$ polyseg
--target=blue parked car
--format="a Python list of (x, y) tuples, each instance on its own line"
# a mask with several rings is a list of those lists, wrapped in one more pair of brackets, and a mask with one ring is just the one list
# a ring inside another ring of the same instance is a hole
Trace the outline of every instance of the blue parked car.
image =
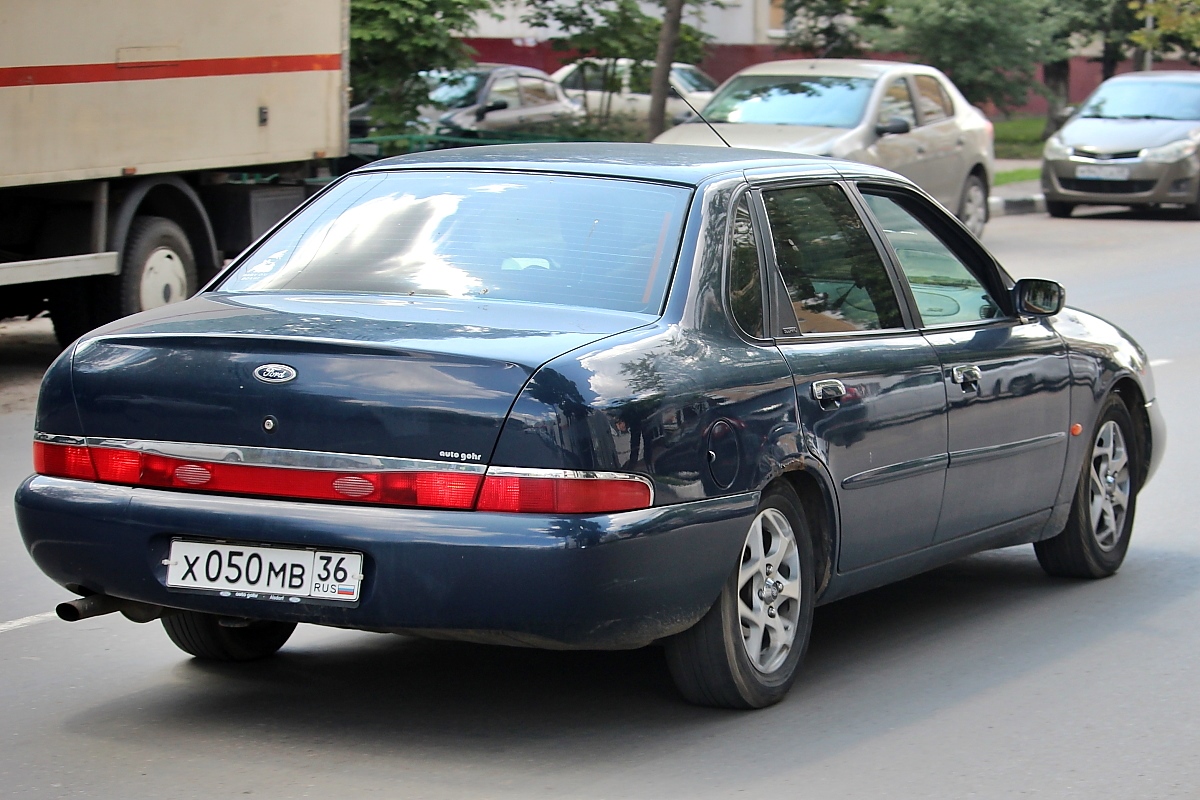
[(735, 149), (611, 144), (465, 148), (381, 161), (342, 178), (293, 214), (191, 300), (119, 320), (80, 339), (46, 373), (37, 410), (36, 473), (16, 493), (17, 518), (29, 552), (46, 575), (81, 597), (58, 607), (66, 620), (119, 611), (138, 622), (159, 618), (173, 642), (199, 659), (246, 660), (274, 654), (299, 622), (538, 647), (635, 648), (661, 641), (680, 692), (693, 703), (750, 709), (779, 701), (793, 682), (807, 646), (814, 607), (984, 550), (1030, 542), (1048, 574), (1098, 579), (1118, 570), (1129, 543), (1137, 495), (1161, 459), (1165, 437), (1146, 353), (1114, 325), (1063, 305), (1064, 289), (1050, 280), (1013, 280), (962, 225), (907, 180), (869, 165)]

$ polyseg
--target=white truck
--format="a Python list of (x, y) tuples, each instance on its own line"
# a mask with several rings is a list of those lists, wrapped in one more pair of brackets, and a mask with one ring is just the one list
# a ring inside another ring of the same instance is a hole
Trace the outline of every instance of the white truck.
[(328, 159), (345, 155), (347, 142), (349, 0), (0, 0), (0, 319), (49, 311), (63, 346), (89, 329), (121, 316), (184, 299), (206, 282), (222, 265), (303, 200), (309, 180), (327, 173)]

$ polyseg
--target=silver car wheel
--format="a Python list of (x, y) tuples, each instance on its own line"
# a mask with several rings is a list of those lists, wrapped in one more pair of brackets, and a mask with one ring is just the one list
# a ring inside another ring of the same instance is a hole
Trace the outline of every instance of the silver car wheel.
[(1096, 436), (1091, 462), (1089, 496), (1091, 530), (1100, 549), (1105, 552), (1110, 552), (1118, 545), (1123, 529), (1130, 498), (1131, 478), (1128, 466), (1128, 455), (1124, 437), (1117, 423), (1110, 420), (1101, 427)]
[(772, 673), (786, 661), (796, 638), (801, 602), (802, 585), (799, 554), (793, 529), (784, 513), (773, 508), (766, 508), (754, 518), (745, 542), (738, 580), (738, 605), (743, 642), (747, 656), (754, 667), (764, 674)]
[(978, 238), (982, 235), (988, 217), (987, 200), (987, 192), (981, 181), (976, 176), (971, 176), (964, 187), (959, 218), (968, 229)]

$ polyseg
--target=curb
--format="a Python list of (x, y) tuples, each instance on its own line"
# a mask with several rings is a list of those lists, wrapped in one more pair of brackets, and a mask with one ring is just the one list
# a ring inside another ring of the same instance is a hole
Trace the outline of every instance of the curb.
[(1043, 193), (1025, 197), (1009, 198), (992, 196), (988, 198), (989, 216), (996, 217), (1022, 214), (1043, 213), (1047, 210)]

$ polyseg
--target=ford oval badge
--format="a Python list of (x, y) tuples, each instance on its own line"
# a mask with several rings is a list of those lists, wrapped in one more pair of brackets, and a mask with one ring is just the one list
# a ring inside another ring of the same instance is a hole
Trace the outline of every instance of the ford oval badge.
[(255, 368), (254, 373), (255, 378), (266, 383), (277, 384), (289, 382), (297, 377), (297, 372), (293, 367), (283, 364), (271, 363), (273, 364), (265, 364)]

